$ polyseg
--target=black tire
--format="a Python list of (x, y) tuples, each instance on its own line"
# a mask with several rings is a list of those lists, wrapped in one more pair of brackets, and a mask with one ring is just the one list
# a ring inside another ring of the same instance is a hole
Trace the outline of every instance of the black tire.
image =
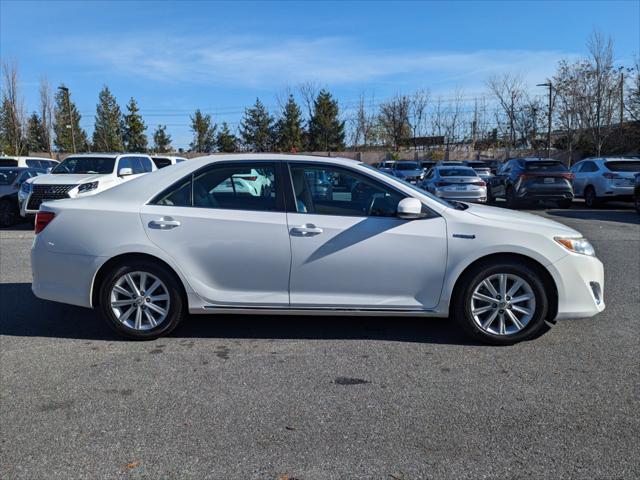
[[(545, 285), (542, 279), (542, 275), (534, 268), (523, 262), (515, 261), (504, 261), (497, 263), (481, 263), (471, 270), (465, 273), (464, 277), (460, 279), (452, 298), (452, 316), (465, 333), (475, 341), (495, 345), (510, 345), (521, 341), (536, 338), (550, 328), (545, 321), (549, 306)], [(471, 298), (475, 289), (484, 279), (499, 273), (514, 274), (525, 280), (530, 286), (535, 298), (535, 311), (528, 323), (517, 333), (502, 335), (493, 334), (482, 329), (475, 321), (471, 312)]]
[[(112, 329), (125, 338), (137, 340), (152, 340), (168, 334), (177, 327), (184, 315), (184, 301), (178, 278), (174, 273), (160, 264), (146, 260), (133, 260), (133, 261), (114, 266), (105, 276), (99, 291), (99, 308), (102, 316)], [(152, 274), (163, 282), (169, 294), (169, 305), (168, 312), (164, 321), (155, 327), (144, 331), (132, 328), (120, 322), (111, 308), (110, 298), (112, 289), (117, 281), (124, 275), (133, 272), (144, 272)]]
[(560, 208), (567, 209), (571, 208), (572, 204), (572, 199), (562, 199), (557, 202), (558, 207)]
[(9, 227), (15, 224), (18, 216), (18, 211), (10, 200), (4, 199), (0, 201), (0, 227)]
[(636, 192), (634, 199), (635, 199), (635, 207), (638, 214), (640, 214), (640, 192)]
[(506, 207), (512, 209), (517, 209), (519, 205), (519, 202), (517, 198), (516, 199), (516, 194), (514, 189), (512, 186), (508, 186), (505, 193)]
[(487, 184), (487, 203), (490, 204), (494, 204), (496, 200), (494, 196), (493, 195), (492, 190), (489, 184)]
[(594, 208), (601, 205), (602, 203), (601, 199), (597, 197), (596, 191), (595, 191), (594, 187), (589, 185), (585, 188), (584, 192), (585, 206), (588, 208)]

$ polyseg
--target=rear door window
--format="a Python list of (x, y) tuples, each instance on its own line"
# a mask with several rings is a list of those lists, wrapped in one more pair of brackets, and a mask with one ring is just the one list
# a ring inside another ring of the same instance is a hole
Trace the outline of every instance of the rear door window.
[(157, 168), (160, 169), (171, 165), (171, 160), (167, 158), (157, 157), (153, 157), (153, 160)]
[(0, 158), (0, 167), (17, 167), (18, 165), (18, 160), (16, 159)]

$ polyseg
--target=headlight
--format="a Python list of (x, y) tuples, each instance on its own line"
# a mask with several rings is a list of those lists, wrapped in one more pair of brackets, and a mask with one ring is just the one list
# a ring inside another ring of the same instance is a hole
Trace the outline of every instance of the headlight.
[(98, 180), (94, 182), (82, 184), (78, 187), (78, 193), (83, 193), (94, 190), (98, 187)]
[(595, 251), (593, 247), (588, 240), (583, 237), (579, 238), (554, 237), (554, 240), (565, 248), (573, 252), (582, 254), (590, 256), (595, 256)]

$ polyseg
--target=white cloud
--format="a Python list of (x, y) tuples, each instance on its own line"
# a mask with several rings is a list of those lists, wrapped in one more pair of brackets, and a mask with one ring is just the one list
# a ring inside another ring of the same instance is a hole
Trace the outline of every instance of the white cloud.
[(59, 40), (50, 56), (64, 52), (63, 62), (77, 62), (85, 66), (102, 67), (111, 74), (133, 75), (160, 82), (247, 87), (268, 89), (310, 80), (329, 85), (355, 85), (389, 81), (416, 85), (416, 79), (424, 79), (424, 85), (435, 87), (439, 85), (480, 86), (490, 74), (506, 71), (519, 72), (532, 82), (538, 81), (553, 73), (560, 59), (575, 56), (561, 51), (495, 50), (479, 50), (467, 52), (448, 52), (375, 50), (359, 47), (347, 38), (329, 37), (314, 39), (278, 39), (257, 37), (218, 38), (214, 35), (170, 38), (150, 34), (122, 39), (97, 36), (90, 40), (70, 38)]

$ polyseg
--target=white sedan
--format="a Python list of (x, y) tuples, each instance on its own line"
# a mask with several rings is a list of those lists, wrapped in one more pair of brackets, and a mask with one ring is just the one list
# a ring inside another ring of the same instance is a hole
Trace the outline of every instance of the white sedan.
[[(545, 320), (593, 316), (605, 308), (603, 297), (603, 266), (588, 241), (572, 228), (537, 216), (496, 208), (439, 199), (411, 185), (358, 162), (342, 159), (270, 154), (247, 154), (203, 157), (146, 175), (91, 197), (43, 203), (36, 220), (36, 235), (32, 250), (33, 292), (40, 298), (97, 309), (111, 326), (129, 338), (152, 339), (172, 331), (186, 314), (237, 313), (271, 314), (372, 315), (431, 317), (452, 317), (463, 329), (485, 343), (506, 344), (534, 337), (545, 329)], [(244, 191), (217, 187), (249, 173), (257, 168), (274, 181), (271, 187), (257, 196)], [(366, 184), (356, 196), (346, 187), (334, 186), (330, 195), (316, 196), (306, 180), (312, 175), (347, 178), (346, 185)]]

